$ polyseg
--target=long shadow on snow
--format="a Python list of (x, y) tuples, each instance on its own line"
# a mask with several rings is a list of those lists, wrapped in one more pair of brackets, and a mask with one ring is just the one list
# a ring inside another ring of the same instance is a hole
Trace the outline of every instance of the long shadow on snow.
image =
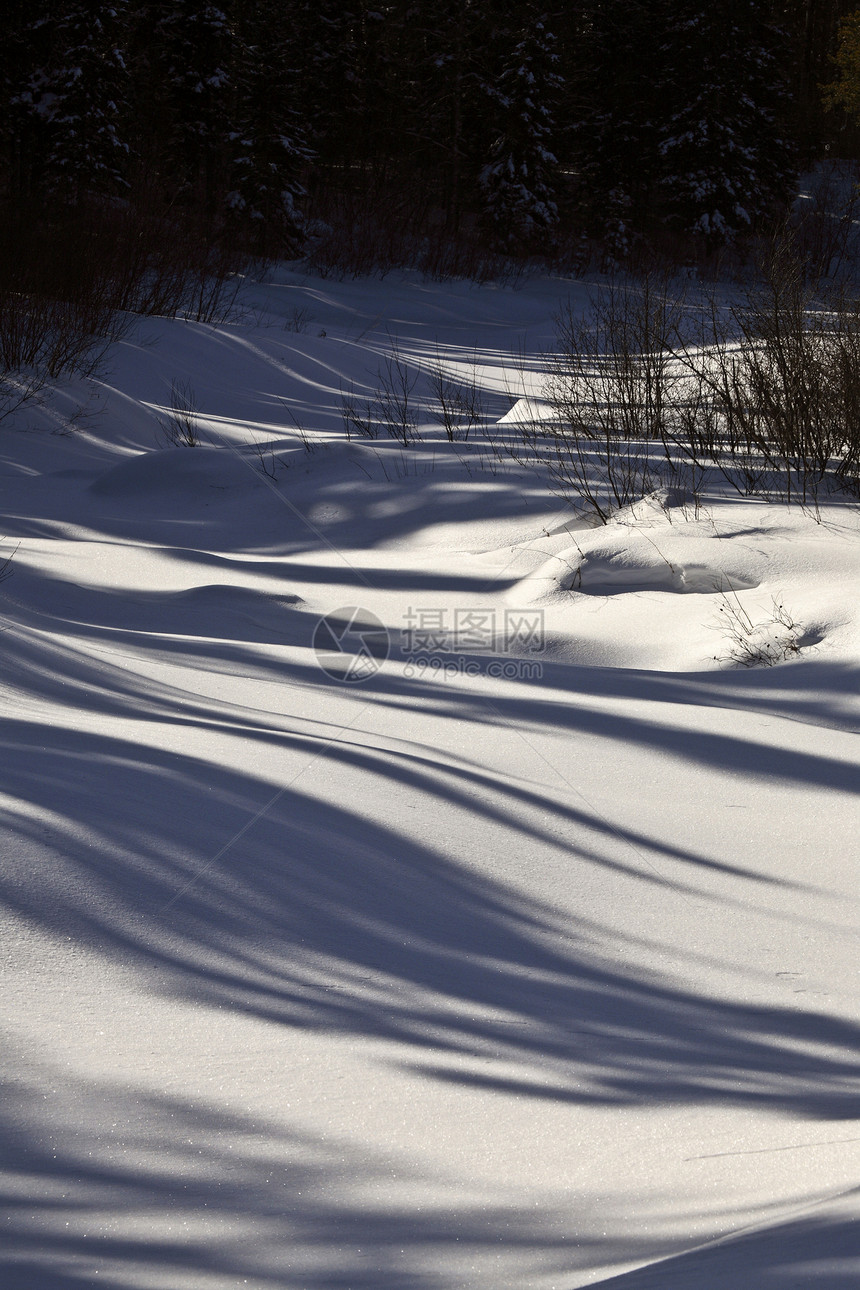
[[(561, 730), (598, 734), (670, 753), (705, 765), (851, 792), (860, 791), (857, 770), (840, 759), (777, 748), (748, 738), (678, 728), (666, 722), (587, 706), (585, 698), (646, 700), (685, 708), (697, 706), (770, 714), (809, 724), (856, 730), (860, 668), (816, 658), (762, 671), (682, 674), (544, 663), (542, 678), (529, 693), (525, 685), (503, 695), (484, 696), (406, 676), (395, 669), (376, 675), (364, 691), (376, 701), (407, 709), (430, 702), (435, 713), (463, 721), (511, 723), (523, 731)], [(119, 592), (51, 583), (51, 613), (17, 601), (9, 589), (3, 598), (13, 626), (16, 619), (41, 631), (55, 631), (212, 671), (242, 674), (289, 684), (325, 684), (319, 670), (259, 652), (259, 645), (291, 646), (309, 650), (320, 615), (289, 594), (263, 595), (248, 588), (218, 584), (177, 592)], [(34, 653), (53, 653), (60, 660), (64, 647), (30, 641), (17, 652), (20, 669), (30, 674), (23, 687), (50, 692), (59, 701), (69, 701), (68, 676), (60, 688), (49, 679), (57, 669), (31, 663)], [(7, 675), (17, 651), (14, 645), (4, 650)], [(483, 667), (486, 656), (450, 656)], [(393, 658), (398, 659), (397, 628), (392, 633)], [(82, 657), (81, 670), (95, 671)], [(40, 577), (27, 575), (38, 586)]]
[[(860, 795), (860, 770), (855, 762), (779, 746), (745, 736), (689, 728), (672, 722), (670, 711), (643, 717), (587, 703), (586, 699), (628, 698), (676, 707), (682, 722), (685, 709), (698, 706), (768, 714), (813, 725), (842, 728), (854, 734), (857, 718), (845, 709), (860, 679), (860, 669), (845, 664), (788, 664), (781, 680), (790, 672), (797, 688), (784, 693), (765, 685), (740, 687), (728, 675), (722, 695), (712, 674), (684, 676), (629, 669), (607, 669), (558, 665), (545, 668), (542, 682), (526, 693), (527, 682), (509, 693), (489, 692), (484, 696), (449, 687), (434, 712), (449, 714), (452, 720), (502, 725), (531, 734), (553, 731), (598, 735), (609, 740), (671, 754), (682, 761), (753, 777), (817, 787)], [(377, 677), (372, 683), (389, 705), (411, 709), (422, 689), (395, 678), (390, 682)], [(541, 691), (548, 684), (566, 692), (562, 699), (553, 691), (548, 699)]]
[[(39, 476), (23, 480), (6, 503), (3, 532), (8, 541), (68, 532), (68, 525), (83, 526), (94, 540), (125, 539), (137, 543), (223, 554), (244, 553), (288, 560), (302, 553), (318, 552), (322, 544), (348, 553), (356, 549), (356, 534), (360, 533), (360, 550), (367, 551), (437, 526), (469, 523), (479, 514), (483, 521), (518, 518), (517, 532), (531, 529), (534, 538), (557, 505), (540, 480), (527, 487), (521, 474), (494, 473), (490, 495), (482, 472), (449, 461), (434, 474), (433, 444), (421, 446), (412, 473), (398, 479), (397, 446), (387, 442), (370, 449), (338, 443), (338, 462), (329, 462), (321, 449), (319, 465), (337, 470), (334, 479), (314, 479), (312, 489), (301, 467), (307, 459), (301, 449), (279, 449), (298, 469), (282, 471), (275, 482), (266, 479), (247, 454), (234, 454), (228, 447), (193, 450), (173, 449), (178, 463), (219, 454), (230, 469), (219, 484), (187, 477), (185, 492), (173, 487), (169, 474), (172, 452), (156, 453), (165, 470), (164, 487), (132, 496), (94, 494), (101, 477), (91, 475), (76, 491), (45, 488)], [(522, 513), (531, 503), (535, 519)], [(145, 466), (147, 453), (136, 458)]]
[[(277, 682), (268, 711), (202, 697), (193, 681), (188, 687), (143, 681), (125, 666), (41, 634), (10, 630), (5, 634), (5, 674), (18, 690), (67, 708), (211, 731), (313, 754), (331, 732), (324, 721), (288, 718), (292, 685), (323, 694), (326, 686), (318, 669), (262, 656), (244, 643), (209, 640), (208, 630), (234, 630), (237, 636), (264, 635), (260, 625), (237, 613), (234, 627), (219, 600), (210, 624), (204, 612), (200, 644), (108, 629), (101, 634), (111, 645), (132, 644), (147, 653), (207, 669)], [(642, 746), (678, 759), (767, 780), (819, 786), (835, 792), (858, 793), (856, 768), (845, 760), (773, 746), (738, 736), (708, 733), (584, 705), (582, 693), (642, 698), (642, 691), (661, 701), (687, 705), (702, 696), (706, 704), (716, 705), (722, 677), (678, 678), (658, 673), (618, 673), (610, 669), (555, 669), (556, 675), (581, 685), (576, 702), (516, 693), (489, 697), (410, 680), (396, 673), (378, 675), (362, 697), (462, 723), (509, 726), (515, 733), (531, 735), (561, 729)], [(619, 840), (653, 855), (760, 881), (766, 879), (743, 866), (721, 862), (631, 830), (555, 800), (526, 785), (501, 780), (462, 758), (455, 768), (420, 745), (381, 751), (352, 742), (334, 746), (339, 760), (448, 798), (489, 819), (509, 820), (512, 807), (531, 806), (569, 826)], [(818, 663), (794, 668), (796, 694), (804, 681), (837, 695), (845, 695), (845, 670)], [(278, 625), (289, 625), (294, 644), (311, 634), (314, 617), (291, 605), (279, 609)], [(613, 860), (593, 849), (583, 851), (591, 863), (631, 870), (617, 855)], [(205, 608), (195, 595), (180, 625), (188, 631)], [(235, 588), (243, 610), (256, 603), (252, 593)], [(554, 843), (553, 832), (532, 826), (528, 835)], [(814, 704), (805, 704), (801, 720), (822, 720)], [(640, 868), (633, 870), (645, 881), (661, 881)], [(727, 688), (726, 701), (734, 705), (738, 696)], [(339, 687), (328, 685), (328, 691), (340, 697)]]
[[(65, 1071), (28, 1065), (28, 1078), (3, 1083), (0, 1105), (0, 1201), (5, 1217), (0, 1273), (4, 1290), (87, 1290), (96, 1283), (111, 1290), (129, 1290), (156, 1277), (165, 1284), (251, 1280), (255, 1285), (300, 1286), (305, 1290), (447, 1290), (453, 1284), (490, 1284), (509, 1259), (526, 1284), (552, 1275), (560, 1286), (579, 1268), (648, 1261), (648, 1266), (597, 1283), (608, 1290), (725, 1290), (758, 1290), (765, 1281), (779, 1290), (806, 1290), (812, 1281), (828, 1290), (853, 1290), (860, 1247), (858, 1223), (836, 1213), (809, 1214), (729, 1237), (702, 1249), (678, 1253), (684, 1236), (624, 1234), (582, 1202), (561, 1211), (469, 1203), (443, 1179), (404, 1176), (404, 1164), (345, 1141), (321, 1140), (304, 1131), (268, 1125), (262, 1135), (255, 1120), (227, 1109), (123, 1087), (77, 1081)], [(436, 1204), (409, 1205), (409, 1183), (436, 1186)], [(401, 1203), (390, 1195), (394, 1170), (408, 1199)]]
[[(312, 757), (319, 754), (463, 807), (466, 811), (553, 846), (559, 841), (553, 822), (568, 832), (567, 850), (594, 865), (634, 875), (643, 882), (663, 884), (697, 893), (694, 872), (708, 870), (765, 884), (777, 881), (751, 868), (670, 843), (549, 795), (529, 781), (517, 782), (488, 771), (480, 763), (452, 752), (443, 757), (421, 742), (399, 740), (400, 747), (373, 747), (378, 737), (351, 726), (348, 738), (340, 738), (342, 726), (324, 718), (290, 716), (291, 685), (314, 694), (343, 697), (342, 687), (325, 684), (317, 668), (264, 659), (207, 640), (204, 648), (183, 641), (169, 642), (166, 656), (173, 661), (175, 648), (184, 662), (229, 674), (268, 680), (280, 688), (269, 692), (267, 710), (203, 697), (192, 680), (187, 687), (141, 679), (128, 667), (41, 635), (9, 631), (5, 639), (5, 676), (17, 691), (77, 713), (88, 710), (117, 718), (227, 735)], [(662, 752), (670, 748), (681, 759), (706, 762), (719, 749), (724, 767), (766, 777), (822, 784), (835, 791), (857, 792), (856, 775), (844, 762), (809, 754), (791, 754), (736, 738), (710, 736), (703, 751), (696, 747), (699, 736), (662, 727), (589, 710), (578, 709), (580, 732), (610, 736), (619, 729), (628, 743), (643, 742)], [(360, 696), (459, 722), (501, 726), (512, 700), (451, 693), (445, 686), (406, 683), (410, 702), (387, 697), (400, 680), (382, 677)], [(511, 725), (513, 732), (540, 733), (570, 721), (567, 703), (545, 704), (545, 723)], [(686, 883), (676, 875), (671, 882), (648, 864), (665, 859), (684, 862), (692, 875)], [(608, 852), (607, 842), (619, 842), (623, 850)], [(150, 651), (162, 658), (160, 639)], [(645, 856), (645, 866), (634, 858), (634, 851)], [(522, 818), (523, 809), (533, 812), (530, 822)], [(529, 711), (541, 710), (535, 699)]]
[(809, 1290), (813, 1286), (822, 1290), (856, 1290), (860, 1268), (860, 1217), (813, 1213), (727, 1238), (701, 1249), (660, 1260), (652, 1265), (628, 1273), (589, 1283), (593, 1290), (708, 1290), (760, 1290), (764, 1285), (770, 1290)]
[[(52, 731), (42, 723), (8, 722), (3, 751), (6, 768), (4, 826), (19, 839), (4, 870), (0, 892), (4, 904), (39, 925), (153, 971), (153, 985), (287, 1024), (384, 1037), (402, 1044), (405, 1062), (427, 1049), (439, 1077), (579, 1102), (628, 1103), (684, 1101), (771, 1105), (806, 1115), (839, 1117), (855, 1113), (859, 1028), (812, 1009), (746, 1006), (721, 1001), (623, 963), (624, 946), (605, 960), (605, 929), (543, 904), (371, 819), (290, 788), (225, 855), (219, 852), (272, 797), (272, 784), (195, 758), (100, 735)], [(409, 775), (438, 801), (474, 800), (455, 770), (441, 774), (379, 755), (374, 763), (382, 790)], [(617, 839), (583, 816), (568, 848), (583, 865), (616, 864)], [(454, 1055), (505, 1062), (506, 1074), (466, 1074), (443, 1066)], [(325, 757), (374, 765), (373, 754), (344, 737), (327, 745)], [(498, 792), (487, 811), (510, 821), (510, 846), (518, 839), (513, 803)]]
[[(582, 1202), (572, 1211), (473, 1202), (447, 1180), (412, 1171), (406, 1163), (344, 1141), (266, 1123), (263, 1134), (253, 1118), (220, 1107), (103, 1083), (83, 1083), (64, 1070), (27, 1064), (27, 1078), (3, 1082), (0, 1106), (0, 1204), (4, 1212), (4, 1238), (0, 1252), (0, 1279), (5, 1290), (86, 1290), (95, 1285), (122, 1290), (146, 1284), (236, 1284), (301, 1287), (305, 1290), (448, 1290), (487, 1269), (479, 1284), (492, 1285), (501, 1255), (522, 1270), (524, 1284), (553, 1270), (560, 1285), (575, 1266), (673, 1254), (672, 1241), (605, 1234), (605, 1215), (589, 1214)], [(415, 1184), (436, 1190), (437, 1202), (409, 1203)], [(392, 1175), (406, 1191), (392, 1196)]]

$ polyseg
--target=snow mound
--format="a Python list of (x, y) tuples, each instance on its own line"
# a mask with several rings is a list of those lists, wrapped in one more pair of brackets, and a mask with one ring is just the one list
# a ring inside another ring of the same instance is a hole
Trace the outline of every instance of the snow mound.
[(721, 559), (702, 558), (703, 547), (706, 553), (710, 540), (684, 541), (685, 550), (678, 550), (680, 544), (672, 534), (660, 534), (659, 542), (636, 530), (618, 529), (608, 535), (568, 547), (550, 558), (527, 580), (533, 593), (540, 596), (560, 592), (580, 591), (588, 595), (605, 596), (635, 592), (666, 592), (710, 595), (727, 590), (749, 590), (759, 585), (759, 574), (749, 567), (752, 561), (733, 559), (727, 567), (722, 550), (718, 553)]
[(250, 489), (259, 485), (259, 480), (235, 452), (218, 448), (200, 446), (193, 448), (173, 448), (143, 453), (108, 469), (88, 487), (94, 496), (107, 499), (180, 492), (188, 496), (205, 494), (209, 498), (213, 489)]
[(216, 636), (236, 633), (224, 631), (226, 623), (246, 623), (268, 631), (276, 629), (283, 624), (284, 612), (298, 609), (305, 604), (301, 596), (281, 591), (274, 595), (268, 595), (258, 590), (230, 584), (210, 584), (151, 598), (150, 604), (134, 606), (141, 619), (145, 614), (160, 615), (162, 620), (161, 630)]
[(7, 597), (7, 610), (15, 607), (17, 620), (43, 627), (47, 616), (54, 631), (65, 631), (72, 625), (81, 625), (106, 633), (146, 634), (273, 641), (291, 639), (296, 635), (295, 618), (307, 602), (283, 583), (272, 591), (231, 583), (215, 583), (168, 591), (147, 589), (80, 585), (54, 578), (48, 584), (41, 577), (24, 573), (16, 579), (14, 600)]
[(130, 597), (124, 605), (115, 607), (116, 626), (130, 633), (179, 638), (183, 637), (219, 641), (247, 642), (256, 646), (281, 646), (307, 643), (310, 631), (302, 612), (306, 602), (298, 595), (280, 590), (274, 594), (233, 584), (211, 584), (166, 594)]
[(550, 405), (538, 399), (526, 397), (518, 399), (512, 407), (497, 421), (498, 425), (517, 424), (550, 420), (554, 419), (555, 413)]

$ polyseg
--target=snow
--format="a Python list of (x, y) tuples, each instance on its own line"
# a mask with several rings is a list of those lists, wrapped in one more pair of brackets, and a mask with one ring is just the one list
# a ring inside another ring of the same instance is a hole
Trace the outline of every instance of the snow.
[[(857, 836), (860, 508), (833, 497), (818, 517), (751, 499), (657, 493), (596, 527), (550, 492), (540, 474), (493, 455), (480, 433), (448, 444), (422, 384), (419, 444), (344, 438), (341, 391), (372, 397), (377, 369), (393, 346), (410, 366), (476, 372), (490, 420), (507, 427), (546, 415), (538, 377), (553, 339), (552, 313), (583, 286), (538, 279), (510, 288), (403, 281), (322, 282), (282, 268), (265, 283), (246, 283), (234, 319), (223, 327), (151, 319), (117, 349), (75, 430), (62, 431), (88, 392), (69, 385), (2, 427), (3, 555), (16, 551), (2, 595), (4, 734), (0, 940), (3, 955), (2, 1286), (19, 1290), (113, 1287), (455, 1290), (848, 1285), (858, 1283)], [(391, 649), (354, 685), (325, 674), (312, 649), (318, 619), (355, 606), (387, 627)], [(160, 428), (174, 379), (194, 387), (202, 447), (166, 448)], [(731, 667), (732, 626), (747, 619), (762, 640), (792, 639), (790, 659), (773, 667)]]

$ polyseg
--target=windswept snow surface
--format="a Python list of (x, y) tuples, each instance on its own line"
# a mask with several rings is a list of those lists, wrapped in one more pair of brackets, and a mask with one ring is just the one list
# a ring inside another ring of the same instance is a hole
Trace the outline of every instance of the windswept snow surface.
[[(860, 509), (834, 498), (817, 522), (801, 512), (742, 498), (653, 496), (596, 529), (549, 493), (540, 475), (497, 461), (477, 433), (451, 445), (426, 406), (419, 446), (344, 437), (341, 392), (368, 399), (393, 345), (410, 373), (440, 361), (480, 387), (488, 420), (539, 407), (541, 356), (552, 344), (551, 312), (579, 285), (541, 280), (514, 290), (402, 281), (341, 283), (302, 279), (287, 270), (247, 289), (228, 326), (150, 320), (113, 353), (110, 371), (92, 393), (68, 386), (2, 426), (3, 553), (18, 551), (2, 587), (3, 784), (0, 932), (4, 965), (0, 1282), (5, 1290), (227, 1290), (504, 1290), (855, 1286), (860, 1283), (857, 888)], [(194, 389), (202, 446), (170, 448), (160, 430), (174, 380)], [(789, 656), (771, 669), (730, 666), (739, 639)]]

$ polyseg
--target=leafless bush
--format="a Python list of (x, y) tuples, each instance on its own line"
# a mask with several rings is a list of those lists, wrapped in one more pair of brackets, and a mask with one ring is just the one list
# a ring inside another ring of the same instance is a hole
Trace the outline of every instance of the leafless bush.
[(189, 261), (181, 301), (175, 312), (194, 321), (211, 324), (222, 322), (229, 316), (242, 284), (242, 275), (238, 272), (236, 256), (230, 248), (216, 244), (204, 249), (204, 253)]
[(436, 361), (426, 376), (448, 439), (451, 443), (458, 439), (467, 440), (471, 431), (482, 425), (486, 415), (481, 389), (477, 380), (477, 366), (474, 359), (468, 372), (464, 377), (456, 376), (451, 368), (446, 367), (437, 351)]
[(226, 241), (222, 231), (199, 204), (180, 206), (166, 200), (162, 184), (144, 170), (134, 177), (130, 199), (121, 205), (97, 208), (93, 216), (102, 255), (110, 261), (110, 274), (118, 292), (118, 306), (132, 313), (173, 317), (179, 315), (201, 322), (218, 322), (229, 314), (244, 275), (254, 261), (250, 255)]
[(354, 431), (363, 437), (377, 439), (383, 433), (407, 446), (418, 438), (418, 407), (413, 396), (419, 379), (419, 371), (410, 367), (393, 340), (392, 347), (377, 370), (375, 395), (360, 404), (353, 386), (341, 390), (341, 415), (348, 439)]
[(20, 547), (20, 542), (15, 545), (14, 550), (8, 555), (4, 557), (0, 555), (0, 583), (11, 577), (13, 573), (12, 564), (15, 556)]
[(389, 437), (399, 440), (405, 447), (417, 438), (418, 410), (413, 396), (419, 377), (418, 370), (410, 367), (403, 357), (396, 343), (392, 341), (392, 347), (377, 372), (377, 386), (376, 397), (368, 406), (369, 413), (385, 430)]
[(456, 235), (446, 234), (444, 229), (429, 229), (416, 245), (412, 259), (403, 267), (413, 267), (429, 279), (440, 282), (463, 279), (481, 284), (491, 282), (506, 286), (515, 286), (529, 269), (529, 262), (523, 258), (512, 256), (487, 247), (485, 239), (461, 232)]
[[(285, 413), (298, 435), (306, 454), (311, 455), (317, 451), (318, 444), (314, 440), (311, 434), (299, 420), (291, 407), (281, 396), (277, 397)], [(285, 465), (282, 459), (278, 458), (280, 464)], [(346, 437), (350, 437), (349, 432)]]
[[(251, 433), (251, 446), (257, 459), (260, 472), (267, 478), (273, 481), (277, 480), (278, 467), (284, 467), (284, 461), (276, 455), (274, 442), (261, 442)], [(300, 429), (300, 434), (307, 452), (312, 451), (307, 437), (304, 431)]]
[(312, 268), (323, 277), (384, 276), (397, 267), (415, 267), (422, 227), (427, 220), (427, 199), (422, 186), (403, 181), (394, 186), (383, 174), (373, 174), (369, 168), (362, 173), (356, 173), (351, 188), (345, 175), (336, 186), (322, 187), (314, 192), (313, 203), (317, 219), (308, 242), (307, 259)]
[(673, 400), (680, 373), (670, 345), (679, 330), (683, 301), (665, 275), (649, 271), (636, 281), (613, 280), (594, 294), (589, 312), (576, 312), (569, 304), (556, 318), (558, 342), (543, 393), (554, 417), (541, 428), (528, 430), (529, 450), (539, 454), (563, 496), (579, 498), (604, 523), (614, 511), (632, 503), (654, 488), (665, 472), (677, 469), (668, 448), (674, 414)]
[(811, 281), (838, 277), (855, 263), (860, 252), (860, 188), (858, 184), (858, 163), (849, 161), (822, 163), (808, 180), (795, 203), (790, 222), (798, 254)]
[(347, 439), (351, 439), (354, 432), (361, 437), (375, 439), (379, 437), (380, 429), (378, 422), (371, 417), (369, 410), (372, 405), (365, 401), (361, 405), (355, 390), (354, 385), (342, 389), (340, 398), (342, 419)]
[(696, 389), (696, 415), (682, 422), (683, 434), (674, 438), (679, 451), (708, 462), (740, 493), (803, 505), (816, 514), (822, 486), (852, 487), (860, 464), (860, 301), (842, 285), (816, 285), (808, 279), (793, 234), (786, 231), (769, 246), (760, 275), (746, 291), (741, 303), (722, 311), (713, 306), (704, 316), (702, 345), (682, 350), (682, 359)]
[(721, 305), (716, 292), (692, 309), (669, 277), (649, 271), (633, 282), (613, 280), (593, 298), (591, 314), (564, 309), (557, 319), (558, 343), (543, 393), (553, 415), (550, 420), (519, 425), (514, 439), (498, 437), (498, 444), (521, 460), (542, 463), (561, 494), (606, 523), (613, 513), (663, 484), (682, 489), (696, 505), (708, 476), (719, 475), (741, 494), (802, 505), (817, 518), (822, 489), (860, 491), (860, 300), (844, 283), (814, 284), (807, 275), (793, 231), (784, 229), (768, 248), (759, 273), (734, 305)]
[(0, 422), (11, 416), (20, 408), (36, 398), (44, 382), (42, 375), (35, 372), (23, 373), (12, 373), (0, 374)]
[(166, 211), (142, 199), (136, 204), (82, 204), (66, 210), (0, 207), (0, 417), (35, 395), (46, 382), (69, 376), (88, 377), (97, 371), (108, 348), (126, 335), (139, 314), (183, 315), (201, 321), (214, 321), (226, 314), (240, 282), (237, 257), (203, 229), (195, 216)]
[(67, 375), (92, 376), (108, 346), (125, 335), (132, 321), (118, 308), (112, 273), (87, 227), (80, 222), (60, 221), (49, 227), (37, 212), (0, 210), (0, 379), (6, 387), (7, 404), (36, 393), (43, 382)]
[(728, 642), (725, 651), (715, 658), (720, 661), (743, 667), (770, 666), (797, 656), (801, 648), (801, 631), (791, 614), (778, 597), (773, 597), (771, 614), (767, 618), (755, 620), (741, 602), (736, 592), (731, 589), (720, 593), (715, 626)]
[(290, 316), (284, 323), (284, 331), (300, 334), (306, 334), (314, 320), (314, 316), (306, 306), (295, 306)]
[(192, 448), (200, 445), (199, 409), (193, 388), (189, 382), (173, 380), (171, 386), (171, 406), (165, 417), (158, 417), (158, 423), (165, 442), (170, 446)]
[(465, 218), (453, 229), (442, 211), (431, 206), (429, 193), (420, 178), (401, 175), (393, 183), (391, 176), (366, 174), (355, 176), (356, 184), (351, 191), (342, 183), (335, 189), (315, 191), (313, 204), (318, 217), (308, 242), (307, 261), (319, 275), (335, 277), (384, 276), (397, 269), (413, 269), (435, 282), (464, 279), (481, 283), (491, 281), (509, 285), (516, 283), (529, 268), (524, 258), (505, 255), (490, 249), (472, 220)]

